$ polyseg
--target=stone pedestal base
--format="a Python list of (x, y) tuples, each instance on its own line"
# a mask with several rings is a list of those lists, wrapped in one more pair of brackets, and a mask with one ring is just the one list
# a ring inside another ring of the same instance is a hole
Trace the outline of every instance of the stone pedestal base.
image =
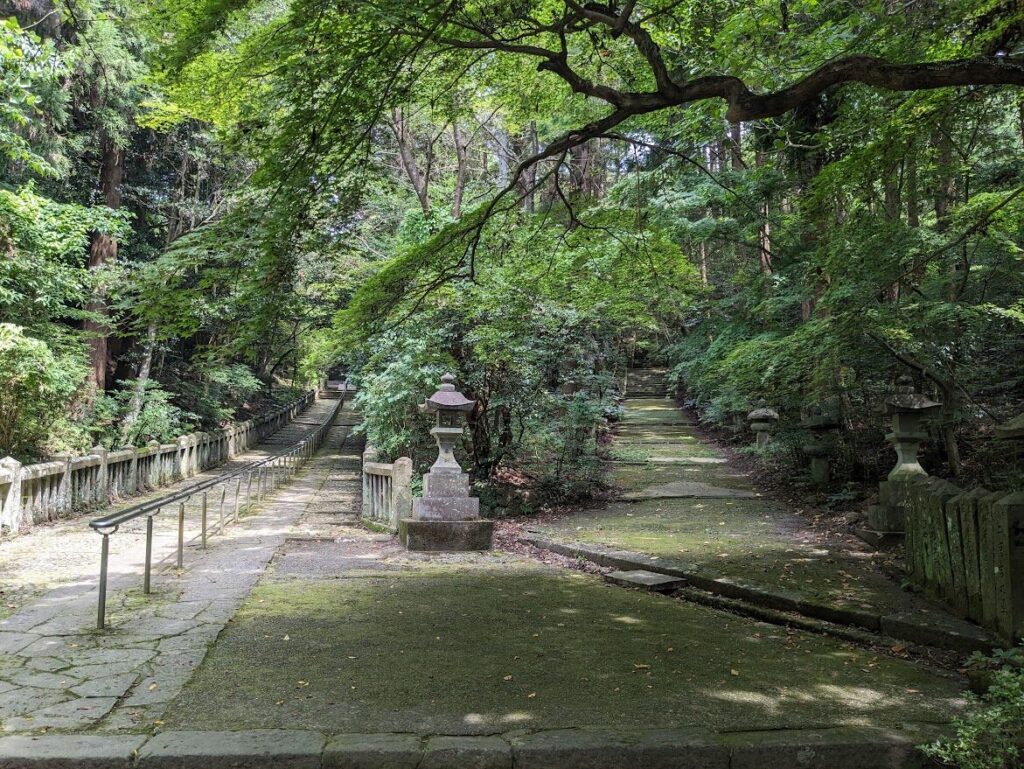
[(901, 544), (904, 540), (904, 532), (890, 532), (878, 531), (868, 528), (858, 528), (853, 532), (862, 540), (876, 548), (881, 549), (886, 549)]
[(410, 551), (439, 552), (490, 550), (491, 546), (494, 521), (480, 519), (472, 520), (428, 520), (404, 519), (399, 522), (399, 536), (403, 545)]

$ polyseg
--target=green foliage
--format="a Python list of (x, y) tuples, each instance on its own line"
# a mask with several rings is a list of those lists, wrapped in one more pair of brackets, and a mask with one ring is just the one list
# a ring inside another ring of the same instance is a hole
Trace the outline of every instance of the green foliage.
[(28, 336), (23, 328), (9, 323), (0, 323), (0, 454), (29, 458), (49, 435), (52, 421), (65, 411), (71, 398), (85, 374), (84, 367), (71, 355), (58, 356), (43, 341)]
[(925, 754), (949, 764), (954, 764), (961, 769), (1007, 769), (1018, 765), (1019, 745), (1024, 735), (1024, 668), (1019, 664), (1005, 664), (1005, 659), (995, 658), (990, 661), (997, 667), (990, 675), (988, 690), (979, 697), (971, 694), (967, 713), (955, 720), (956, 737), (924, 746)]

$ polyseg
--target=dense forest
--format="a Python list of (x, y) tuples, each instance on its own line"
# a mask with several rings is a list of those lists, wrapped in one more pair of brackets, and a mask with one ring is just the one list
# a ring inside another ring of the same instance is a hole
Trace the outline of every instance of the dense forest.
[(761, 400), (781, 412), (781, 433), (764, 459), (798, 472), (801, 417), (826, 410), (842, 419), (838, 483), (874, 481), (892, 465), (881, 404), (901, 374), (943, 404), (924, 460), (932, 471), (971, 485), (1019, 471), (988, 437), (1024, 406), (1024, 13), (1016, 0), (722, 1), (697, 4), (371, 0), (357, 4), (315, 0), (5, 0), (0, 29), (0, 452), (28, 461), (61, 452), (164, 438), (233, 419), (340, 370), (358, 379), (367, 436), (383, 455), (428, 456), (424, 418), (415, 408), (446, 370), (477, 403), (465, 441), (470, 467), (482, 486), (533, 490), (536, 500), (560, 500), (594, 491), (604, 425), (617, 414), (613, 393), (629, 363), (668, 365), (685, 397), (709, 424), (732, 427)]

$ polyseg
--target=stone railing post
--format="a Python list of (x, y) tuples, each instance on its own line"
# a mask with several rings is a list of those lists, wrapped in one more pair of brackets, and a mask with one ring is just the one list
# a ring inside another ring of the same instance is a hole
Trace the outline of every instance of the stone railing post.
[(73, 507), (72, 466), (72, 462), (74, 455), (69, 453), (55, 455), (55, 461), (62, 461), (65, 465), (57, 488), (56, 511), (59, 513), (65, 513), (70, 511)]
[[(362, 474), (362, 487), (361, 506), (362, 516), (365, 517), (369, 516), (371, 501), (371, 495), (369, 486), (370, 482), (368, 474), (364, 471)], [(362, 457), (362, 461), (364, 465), (371, 462), (378, 462), (379, 454), (375, 447), (368, 443), (365, 447)]]
[(0, 459), (0, 484), (6, 484), (6, 490), (0, 485), (0, 505), (0, 533), (17, 534), (22, 527), (22, 464), (11, 456)]
[(172, 473), (172, 478), (178, 478), (182, 479), (187, 477), (188, 470), (189, 436), (181, 436), (175, 442), (176, 448)]
[(778, 411), (767, 407), (766, 402), (763, 398), (758, 402), (758, 407), (750, 412), (747, 416), (751, 429), (755, 434), (755, 446), (759, 449), (764, 449), (770, 441), (770, 433), (779, 419)]
[(147, 480), (149, 488), (154, 489), (161, 485), (163, 461), (160, 441), (152, 440), (146, 444), (150, 452), (149, 473)]
[(407, 457), (398, 457), (393, 464), (393, 504), (391, 526), (397, 532), (400, 520), (411, 516), (413, 501), (411, 485), (413, 474), (413, 467), (412, 460)]
[(96, 469), (96, 483), (94, 489), (94, 497), (90, 501), (100, 505), (104, 505), (109, 501), (110, 487), (110, 479), (108, 473), (108, 451), (101, 445), (96, 445), (90, 450), (90, 454), (98, 456), (100, 461)]
[(1012, 644), (1024, 638), (1024, 491), (1018, 491), (1002, 498), (994, 506), (996, 535), (994, 545), (994, 560), (996, 627), (1001, 636)]
[(139, 468), (139, 451), (137, 447), (133, 446), (127, 446), (126, 449), (132, 452), (129, 464), (129, 468), (127, 480), (127, 495), (133, 495), (138, 494), (140, 489)]

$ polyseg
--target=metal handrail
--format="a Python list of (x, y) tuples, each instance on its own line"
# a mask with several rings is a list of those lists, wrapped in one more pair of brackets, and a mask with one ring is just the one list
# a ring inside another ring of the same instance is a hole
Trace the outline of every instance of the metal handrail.
[[(178, 503), (178, 527), (176, 567), (181, 570), (183, 563), (186, 502), (201, 492), (201, 548), (206, 549), (208, 534), (208, 489), (236, 480), (233, 513), (234, 523), (239, 520), (243, 476), (247, 476), (244, 508), (252, 504), (254, 474), (256, 479), (256, 504), (260, 502), (265, 494), (295, 473), (302, 464), (310, 459), (322, 444), (326, 432), (333, 424), (346, 399), (344, 392), (327, 419), (308, 435), (289, 447), (271, 456), (255, 461), (224, 475), (191, 485), (181, 490), (90, 521), (89, 526), (102, 536), (97, 619), (97, 629), (104, 629), (105, 623), (109, 552), (109, 537), (118, 531), (121, 525), (146, 515), (146, 538), (143, 592), (150, 595), (151, 589), (153, 519), (165, 507)], [(221, 494), (218, 533), (223, 531), (226, 524), (224, 511), (227, 491), (226, 485)]]

